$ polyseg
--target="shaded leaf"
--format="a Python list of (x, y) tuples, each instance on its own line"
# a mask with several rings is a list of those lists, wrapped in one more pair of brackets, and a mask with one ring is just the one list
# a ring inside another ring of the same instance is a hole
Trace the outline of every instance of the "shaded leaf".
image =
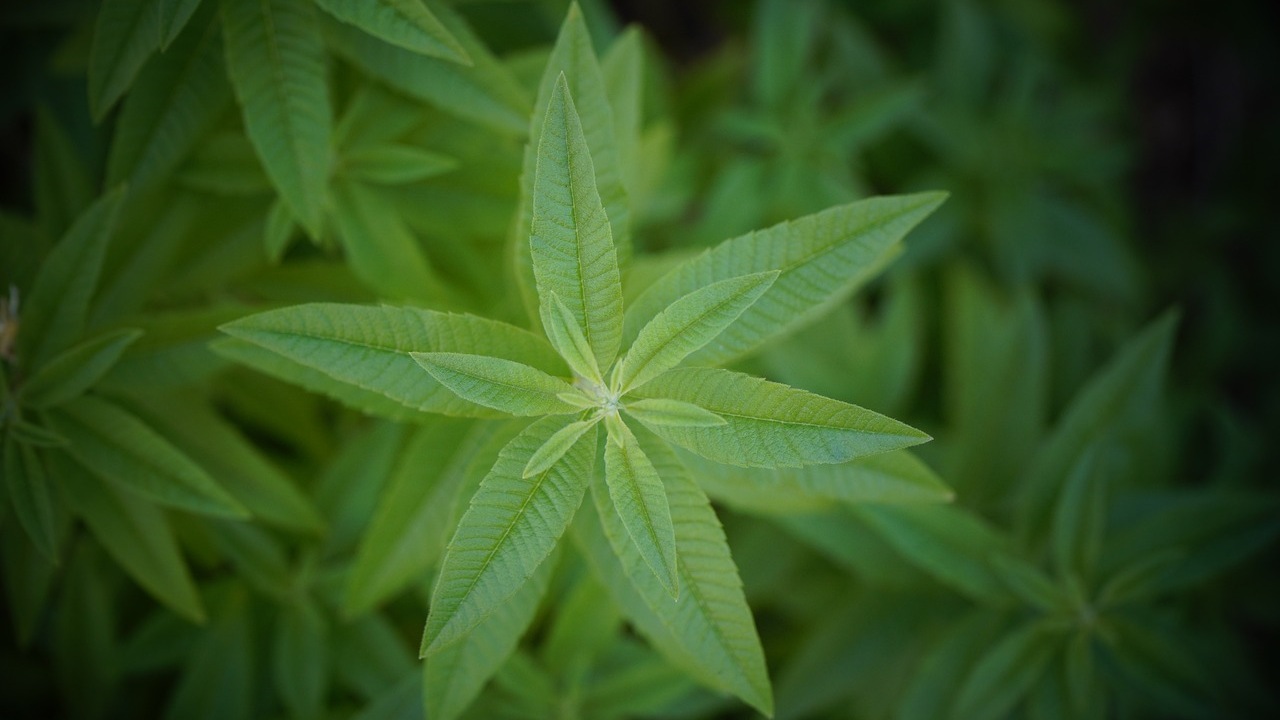
[(156, 0), (104, 0), (100, 6), (94, 30), (88, 66), (89, 105), (96, 120), (102, 120), (111, 108), (129, 88), (146, 60), (161, 44), (163, 40)]
[(142, 335), (141, 331), (133, 329), (123, 329), (104, 333), (71, 348), (53, 358), (41, 367), (21, 388), (23, 403), (31, 407), (48, 407), (63, 403), (80, 395), (90, 388), (112, 368), (126, 349)]
[(318, 5), (336, 18), (353, 25), (386, 42), (425, 55), (468, 65), (471, 60), (465, 50), (421, 0), (317, 0)]
[(11, 505), (9, 509), (35, 546), (48, 561), (55, 563), (59, 560), (58, 549), (57, 519), (55, 515), (54, 498), (50, 491), (49, 480), (43, 461), (35, 449), (29, 445), (17, 443), (12, 436), (6, 436), (4, 443), (4, 463), (3, 478)]

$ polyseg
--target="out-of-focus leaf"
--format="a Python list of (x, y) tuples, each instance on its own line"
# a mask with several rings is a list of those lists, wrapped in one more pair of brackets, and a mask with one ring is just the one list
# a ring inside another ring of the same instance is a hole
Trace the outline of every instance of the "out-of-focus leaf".
[(343, 684), (368, 699), (380, 698), (390, 692), (406, 674), (413, 680), (412, 706), (422, 711), (419, 676), (415, 658), (409, 651), (396, 627), (380, 614), (371, 613), (349, 623), (339, 623), (333, 627), (331, 648), (335, 683)]
[(60, 404), (79, 396), (91, 387), (113, 367), (124, 352), (143, 333), (135, 329), (122, 329), (101, 334), (81, 343), (61, 353), (42, 366), (21, 388), (23, 402), (32, 407), (47, 407)]
[(1059, 573), (1077, 572), (1081, 577), (1091, 577), (1103, 542), (1106, 509), (1104, 489), (1103, 462), (1096, 447), (1081, 457), (1067, 479), (1054, 514), (1052, 536), (1053, 558)]
[(143, 64), (164, 40), (156, 0), (104, 0), (98, 12), (88, 66), (89, 104), (95, 118), (100, 121), (131, 85)]
[(357, 27), (391, 44), (425, 55), (468, 65), (471, 61), (465, 50), (435, 16), (424, 0), (317, 0), (317, 4), (336, 18)]
[(242, 589), (234, 587), (220, 587), (216, 597), (210, 598), (212, 619), (194, 651), (187, 659), (184, 671), (166, 709), (165, 720), (214, 720), (220, 718), (251, 717), (254, 704), (254, 678), (259, 671), (255, 666), (248, 598)]
[(458, 167), (457, 161), (448, 156), (407, 145), (387, 144), (358, 149), (346, 154), (344, 158), (344, 171), (355, 179), (374, 183), (395, 185), (415, 182), (451, 171)]
[(12, 435), (6, 434), (3, 445), (3, 479), (10, 503), (10, 512), (17, 517), (18, 523), (46, 560), (57, 564), (59, 559), (58, 544), (56, 496), (51, 492), (50, 481), (41, 454), (32, 446), (16, 442)]
[(439, 300), (443, 292), (440, 281), (433, 271), (421, 246), (407, 226), (396, 214), (388, 202), (375, 190), (356, 183), (345, 183), (334, 188), (333, 205), (333, 219), (348, 261), (356, 275), (380, 295), (396, 299)]
[(1022, 699), (1044, 671), (1052, 656), (1053, 646), (1045, 636), (1045, 629), (1033, 623), (1012, 631), (991, 648), (976, 662), (962, 684), (952, 710), (952, 717), (980, 720), (994, 720), (1005, 716)]
[(285, 706), (294, 718), (314, 718), (322, 716), (329, 679), (329, 665), (328, 626), (318, 607), (311, 600), (304, 600), (280, 606), (275, 627), (272, 650), (272, 675), (277, 691)]
[[(61, 237), (77, 218), (90, 204), (94, 197), (94, 191), (88, 168), (56, 118), (48, 108), (40, 107), (35, 112), (35, 124), (33, 198), (39, 224), (50, 239)], [(10, 280), (21, 278), (25, 281), (29, 277), (20, 274)], [(19, 240), (16, 235), (6, 235), (13, 241)], [(35, 238), (24, 238), (27, 242), (35, 244)]]
[(33, 543), (18, 523), (7, 521), (0, 525), (0, 567), (3, 571), (4, 586), (18, 644), (22, 649), (29, 646), (42, 622), (50, 589), (57, 568)]
[(983, 611), (965, 616), (945, 631), (924, 655), (907, 688), (894, 717), (898, 720), (930, 720), (952, 716), (957, 694), (968, 672), (973, 668), (984, 648), (990, 647), (995, 628), (991, 617)]

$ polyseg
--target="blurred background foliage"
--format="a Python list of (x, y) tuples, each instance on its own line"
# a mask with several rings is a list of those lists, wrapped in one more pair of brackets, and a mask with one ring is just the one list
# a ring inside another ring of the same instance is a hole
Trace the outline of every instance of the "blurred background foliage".
[[(1265, 717), (1280, 713), (1275, 681), (1280, 620), (1280, 501), (1271, 472), (1280, 417), (1277, 230), (1279, 10), (1269, 3), (1124, 3), (1005, 0), (618, 2), (582, 2), (609, 83), (641, 73), (638, 121), (623, 134), (634, 251), (628, 295), (688, 254), (732, 235), (870, 195), (945, 188), (951, 199), (907, 240), (905, 251), (851, 303), (744, 363), (745, 369), (898, 417), (936, 437), (919, 454), (956, 492), (950, 506), (850, 504), (807, 492), (802, 471), (784, 479), (792, 493), (764, 493), (735, 471), (700, 477), (719, 510), (766, 648), (780, 718)], [(447, 25), (462, 29), (478, 70), (448, 80), (473, 91), (466, 103), (442, 103), (424, 61), (380, 47), (332, 19), (321, 23), (333, 115), (328, 203), (312, 217), (291, 218), (254, 152), (224, 70), (214, 2), (206, 0), (161, 55), (142, 56), (123, 101), (86, 100), (95, 81), (97, 2), (51, 0), (3, 7), (4, 94), (0, 95), (0, 282), (38, 303), (30, 283), (60, 236), (115, 231), (91, 286), (84, 336), (119, 359), (92, 382), (92, 400), (30, 409), (48, 423), (8, 421), (6, 460), (60, 480), (44, 527), (30, 529), (3, 512), (2, 717), (456, 717), (476, 717), (745, 717), (745, 708), (702, 689), (638, 639), (578, 551), (562, 552), (530, 632), (488, 685), (422, 701), (423, 674), (414, 655), (434, 567), (461, 509), (448, 500), (476, 482), (510, 430), (490, 423), (381, 421), (230, 362), (250, 349), (217, 338), (216, 325), (255, 310), (300, 301), (404, 301), (520, 319), (503, 249), (516, 208), (524, 133), (537, 84), (566, 1), (454, 0)], [(93, 417), (146, 426), (151, 447), (169, 447), (256, 519), (140, 499), (92, 477), (78, 451), (50, 450), (45, 423), (78, 448)], [(194, 97), (175, 121), (165, 104), (185, 91)]]

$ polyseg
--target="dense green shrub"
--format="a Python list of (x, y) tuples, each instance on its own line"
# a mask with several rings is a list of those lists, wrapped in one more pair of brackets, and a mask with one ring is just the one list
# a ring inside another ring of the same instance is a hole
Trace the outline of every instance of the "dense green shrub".
[[(1132, 58), (1080, 52), (1065, 5), (958, 1), (862, 4), (795, 0), (648, 7), (658, 41), (601, 2), (465, 0), (71, 0), (3, 9), (5, 45), (12, 58), (3, 149), (20, 161), (0, 191), (0, 433), (0, 564), (6, 613), (3, 717), (588, 718), (639, 717), (1038, 718), (1267, 716), (1278, 709), (1264, 670), (1278, 624), (1274, 563), (1280, 503), (1260, 473), (1278, 396), (1266, 387), (1252, 416), (1218, 394), (1232, 365), (1216, 347), (1241, 348), (1258, 321), (1220, 308), (1212, 336), (1198, 316), (1185, 323), (1168, 278), (1132, 237), (1139, 221), (1127, 184), (1138, 149), (1125, 134), (1125, 88), (1096, 78)], [(1207, 290), (1212, 307), (1231, 308), (1230, 282)], [(1231, 269), (1186, 263), (1185, 271), (1218, 278)]]

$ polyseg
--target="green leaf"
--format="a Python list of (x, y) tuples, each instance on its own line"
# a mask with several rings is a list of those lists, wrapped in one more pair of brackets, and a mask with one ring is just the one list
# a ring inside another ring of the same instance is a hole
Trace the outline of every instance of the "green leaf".
[(351, 269), (369, 287), (384, 297), (437, 302), (444, 293), (440, 280), (432, 270), (428, 259), (417, 239), (391, 203), (376, 190), (357, 183), (341, 183), (333, 188), (332, 218)]
[(678, 598), (680, 592), (677, 565), (675, 533), (665, 489), (656, 469), (643, 450), (634, 434), (616, 414), (608, 415), (606, 426), (610, 440), (605, 445), (605, 477), (613, 511), (617, 513), (638, 552), (672, 598)]
[[(563, 362), (545, 340), (525, 330), (488, 319), (416, 309), (328, 304), (308, 304), (257, 314), (223, 326), (223, 331), (275, 353), (292, 365), (314, 370), (297, 381), (339, 396), (343, 401), (361, 403), (367, 399), (374, 412), (389, 409), (386, 404), (368, 397), (374, 393), (412, 410), (475, 417), (500, 417), (500, 412), (462, 400), (431, 377), (408, 353), (413, 352), (453, 352), (476, 353), (520, 362), (551, 373), (563, 373)], [(288, 365), (252, 362), (269, 373), (276, 369), (288, 380)]]
[(118, 189), (103, 196), (81, 214), (46, 259), (34, 281), (31, 292), (23, 301), (22, 333), (19, 337), (19, 351), (28, 367), (39, 367), (50, 357), (81, 338), (86, 322), (90, 301), (98, 283), (107, 245), (112, 235), (124, 190)]
[(264, 671), (257, 666), (253, 619), (247, 593), (240, 587), (222, 587), (210, 593), (209, 602), (212, 608), (212, 619), (195, 648), (186, 658), (182, 675), (172, 693), (164, 716), (165, 720), (217, 720), (221, 718), (241, 718), (251, 716), (255, 692), (255, 678)]
[(160, 50), (166, 51), (171, 43), (176, 39), (201, 4), (201, 0), (156, 0), (156, 8), (159, 18), (158, 23), (161, 41)]
[(726, 425), (711, 427), (653, 426), (654, 432), (673, 443), (717, 462), (748, 467), (798, 466), (817, 463), (841, 463), (863, 456), (899, 449), (926, 441), (929, 436), (894, 420), (856, 406), (729, 370), (704, 368), (682, 368), (667, 372), (636, 391), (641, 396), (670, 398), (702, 407), (726, 419)]
[(814, 465), (797, 468), (742, 468), (709, 461), (689, 453), (684, 457), (703, 489), (714, 498), (740, 509), (763, 514), (787, 513), (824, 508), (833, 502), (852, 504), (925, 504), (950, 502), (955, 495), (927, 465), (905, 449), (862, 458), (847, 463)]
[[(35, 111), (33, 160), (34, 166), (32, 193), (38, 225), (50, 239), (60, 237), (93, 200), (95, 191), (83, 153), (72, 141), (53, 112), (48, 107), (38, 106)], [(40, 255), (29, 250), (43, 250), (38, 238), (26, 237), (20, 242), (16, 228), (5, 227), (14, 250), (26, 245), (30, 260), (38, 260)], [(27, 277), (20, 267), (6, 269), (6, 273), (18, 271), (10, 280)], [(4, 257), (5, 262), (18, 258)]]
[[(541, 163), (539, 141), (547, 131), (546, 122), (551, 116), (543, 111), (555, 102), (561, 75), (565, 78), (567, 93), (573, 97), (583, 140), (591, 158), (593, 194), (599, 196), (595, 204), (603, 207), (602, 215), (607, 217), (618, 258), (624, 263), (630, 255), (630, 207), (623, 184), (614, 132), (614, 117), (601, 68), (596, 56), (582, 13), (576, 3), (571, 3), (541, 77), (532, 116), (526, 115), (529, 137), (535, 141), (525, 147), (514, 247), (518, 277), (527, 306), (539, 305), (539, 317), (545, 317), (545, 296), (539, 303), (533, 295), (536, 278), (533, 266), (536, 262), (528, 252), (527, 233), (534, 231), (534, 219), (537, 214), (536, 166)], [(561, 291), (562, 299), (577, 313), (578, 307)]]
[(91, 477), (82, 469), (55, 457), (52, 470), (64, 497), (75, 514), (82, 518), (109, 553), (140, 585), (158, 600), (184, 617), (197, 622), (203, 622), (204, 611), (193, 582), (164, 513), (148, 502), (139, 499), (131, 493), (116, 491), (113, 486)]
[(654, 283), (627, 309), (625, 338), (635, 338), (652, 317), (681, 297), (716, 282), (753, 273), (780, 271), (778, 278), (760, 298), (740, 316), (737, 322), (689, 358), (697, 364), (723, 364), (750, 352), (768, 340), (813, 321), (846, 297), (875, 271), (894, 244), (942, 203), (947, 195), (937, 192), (862, 200), (731, 239), (682, 264)]
[(358, 149), (347, 153), (344, 158), (344, 172), (352, 178), (374, 183), (394, 185), (411, 183), (452, 171), (458, 167), (458, 162), (450, 157), (411, 146), (398, 144), (383, 144)]
[(1038, 680), (1049, 664), (1054, 646), (1048, 642), (1043, 628), (1032, 623), (1012, 632), (993, 647), (975, 664), (961, 687), (953, 711), (954, 717), (978, 720), (996, 720), (1006, 716)]
[(545, 327), (548, 338), (576, 375), (591, 381), (602, 387), (605, 383), (593, 351), (577, 319), (555, 292), (551, 290), (548, 302), (549, 309)]
[(966, 675), (974, 666), (983, 650), (992, 644), (993, 630), (998, 629), (988, 612), (971, 612), (948, 626), (926, 651), (916, 668), (897, 709), (896, 720), (934, 720), (953, 716), (955, 698)]
[(990, 564), (995, 572), (1015, 596), (1032, 607), (1047, 612), (1070, 609), (1070, 601), (1065, 592), (1040, 570), (1024, 560), (1002, 553), (997, 553), (990, 558)]
[(514, 651), (520, 638), (532, 621), (539, 604), (546, 591), (556, 563), (553, 558), (538, 567), (528, 582), (524, 583), (516, 593), (500, 605), (461, 640), (427, 657), (423, 672), (424, 691), (423, 705), (430, 720), (452, 720), (461, 714)]
[(421, 0), (316, 0), (319, 6), (339, 20), (353, 25), (386, 42), (417, 53), (466, 65), (472, 64), (466, 51)]
[(3, 573), (4, 586), (7, 602), (12, 618), (18, 647), (25, 650), (29, 648), (46, 615), (46, 610), (51, 587), (58, 569), (31, 541), (29, 536), (19, 523), (5, 522), (0, 527), (0, 569)]
[(630, 26), (614, 41), (601, 61), (601, 71), (614, 123), (614, 136), (620, 174), (627, 196), (634, 198), (641, 179), (642, 162), (639, 156), (643, 123), (644, 69), (644, 55), (643, 34), (636, 26)]
[(523, 477), (528, 478), (544, 472), (557, 462), (577, 443), (579, 439), (595, 426), (599, 421), (599, 416), (589, 419), (571, 423), (562, 428), (555, 433), (540, 447), (531, 456), (522, 473)]
[(268, 211), (263, 233), (263, 240), (266, 253), (269, 262), (274, 265), (279, 264), (295, 234), (296, 222), (287, 205), (281, 199), (276, 199)]
[(571, 413), (579, 409), (559, 399), (559, 395), (574, 390), (572, 385), (535, 368), (513, 361), (482, 355), (437, 352), (425, 353), (413, 352), (410, 356), (442, 385), (467, 401), (516, 416), (536, 416)]
[(101, 121), (109, 110), (129, 88), (145, 61), (161, 44), (163, 39), (155, 0), (103, 0), (95, 24), (88, 66), (89, 104), (95, 120)]
[(677, 459), (659, 443), (650, 443), (647, 451), (666, 487), (676, 539), (681, 597), (677, 602), (660, 583), (627, 534), (620, 517), (610, 509), (603, 484), (598, 478), (591, 488), (597, 513), (580, 513), (577, 525), (579, 546), (632, 623), (673, 662), (707, 686), (736, 695), (766, 715), (772, 715), (772, 697), (763, 654), (751, 614), (719, 522), (706, 497), (689, 478)]
[(219, 555), (227, 561), (239, 579), (256, 591), (276, 602), (294, 602), (298, 593), (295, 574), (291, 570), (283, 546), (267, 531), (254, 525), (236, 521), (222, 521), (200, 526), (209, 528), (208, 537)]
[(95, 475), (143, 498), (169, 506), (212, 516), (242, 518), (248, 515), (244, 507), (227, 493), (198, 466), (137, 418), (111, 402), (91, 396), (83, 396), (49, 412), (53, 428), (69, 440), (67, 451), (84, 467)]
[(1084, 578), (1090, 578), (1102, 546), (1107, 509), (1099, 450), (1095, 448), (1082, 455), (1064, 485), (1053, 516), (1052, 539), (1053, 560), (1061, 575), (1073, 572)]
[(987, 560), (993, 553), (1005, 549), (1009, 542), (993, 528), (977, 517), (951, 506), (864, 506), (855, 509), (856, 514), (908, 560), (940, 581), (979, 601), (998, 602), (1008, 597), (1005, 586), (990, 568)]
[(472, 60), (471, 66), (463, 66), (453, 62), (425, 56), (384, 42), (351, 26), (334, 21), (324, 24), (326, 39), (334, 51), (372, 77), (409, 96), (429, 103), (450, 114), (479, 123), (505, 134), (521, 136), (526, 132), (531, 104), (527, 92), (507, 68), (488, 49), (456, 12), (443, 3), (431, 2), (431, 10)]
[(225, 73), (219, 25), (211, 22), (184, 33), (176, 44), (164, 54), (163, 62), (151, 63), (140, 73), (117, 118), (107, 165), (107, 183), (112, 184), (128, 181), (135, 189), (169, 177), (202, 139), (212, 131), (232, 100), (232, 92)]
[(10, 509), (37, 549), (50, 561), (55, 563), (59, 560), (54, 498), (50, 491), (49, 480), (41, 457), (32, 446), (19, 443), (11, 435), (5, 437), (3, 463), (4, 469), (3, 478), (11, 504)]
[(465, 635), (520, 589), (549, 555), (575, 513), (593, 471), (596, 444), (595, 433), (591, 431), (555, 464), (540, 474), (525, 479), (522, 472), (530, 457), (566, 423), (560, 418), (548, 418), (532, 424), (504, 448), (461, 519), (447, 551), (433, 597), (422, 645), (423, 656), (436, 653)]
[(624, 392), (643, 384), (680, 364), (685, 358), (710, 342), (726, 329), (766, 291), (779, 276), (779, 271), (769, 271), (721, 281), (698, 289), (675, 301), (646, 324), (620, 363), (618, 384)]
[(8, 430), (9, 435), (17, 442), (35, 447), (56, 448), (67, 445), (67, 439), (60, 435), (37, 424), (19, 419), (9, 421)]
[(327, 693), (328, 675), (328, 625), (313, 601), (304, 599), (296, 603), (281, 606), (275, 627), (272, 652), (272, 671), (278, 695), (294, 718), (322, 718)]
[(222, 21), (228, 71), (235, 94), (243, 112), (245, 128), (274, 187), (312, 237), (320, 237), (330, 165), (331, 108), (325, 66), (325, 49), (311, 4), (305, 0), (222, 0)]
[(492, 464), (499, 451), (515, 434), (507, 424), (479, 423), (437, 418), (415, 432), (405, 448), (367, 528), (363, 532), (354, 565), (348, 578), (343, 608), (347, 616), (356, 616), (424, 577), (430, 567), (437, 563), (466, 503)]
[(570, 309), (594, 354), (599, 368), (611, 367), (620, 346), (623, 313), (620, 274), (610, 226), (596, 186), (595, 171), (580, 120), (568, 90), (567, 80), (560, 76), (550, 98), (538, 143), (536, 168), (532, 191), (532, 220), (530, 238), (532, 265), (540, 299), (540, 314), (544, 326), (551, 324), (553, 292)]
[(53, 406), (75, 398), (90, 388), (115, 365), (121, 355), (143, 332), (133, 329), (122, 329), (101, 334), (65, 351), (44, 365), (22, 386), (21, 393), (24, 404), (36, 408)]
[(648, 426), (697, 427), (713, 427), (728, 424), (725, 419), (699, 406), (690, 403), (664, 398), (646, 398), (627, 402), (622, 409)]

